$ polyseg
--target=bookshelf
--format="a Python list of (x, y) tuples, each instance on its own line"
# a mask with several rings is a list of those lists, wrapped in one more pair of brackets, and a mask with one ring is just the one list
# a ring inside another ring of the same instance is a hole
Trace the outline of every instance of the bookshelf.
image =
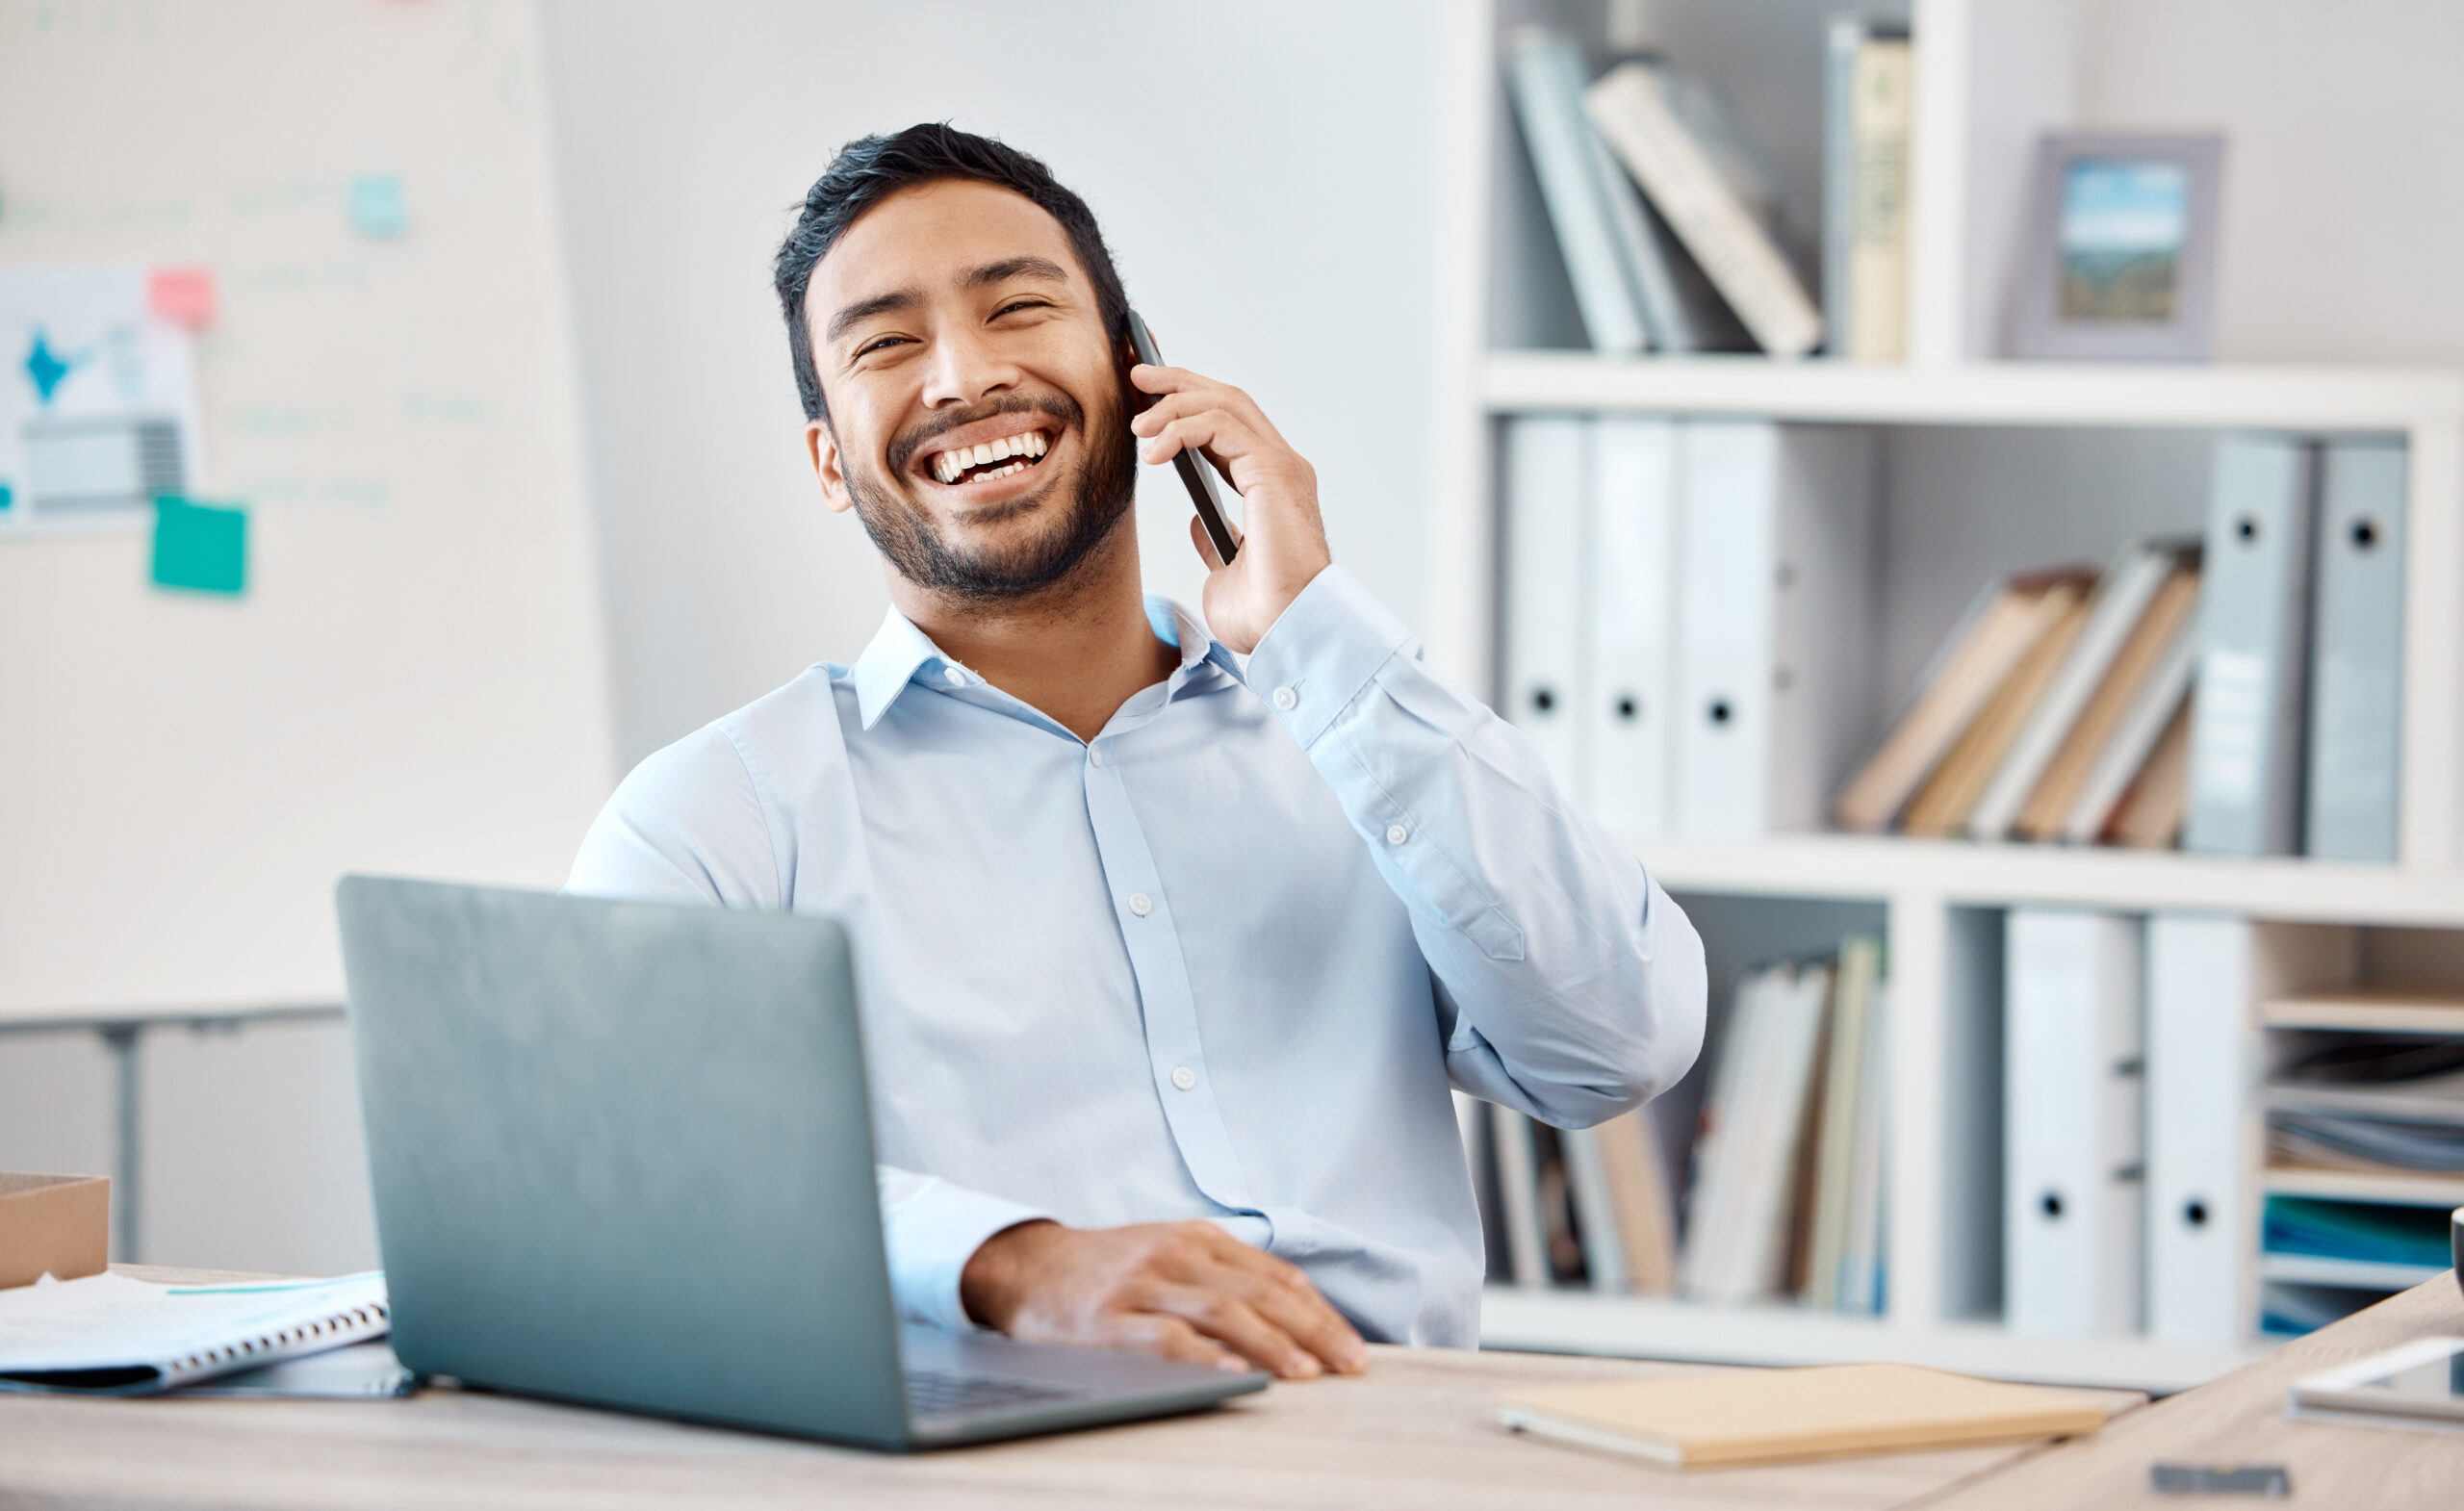
[[(2068, 59), (2094, 8), (2063, 0), (1920, 0), (1843, 8), (1835, 0), (1465, 0), (1451, 9), (1442, 290), (1459, 315), (1457, 360), (1437, 374), (1452, 486), (1432, 501), (1424, 637), (1431, 658), (1474, 686), (1494, 687), (1498, 638), (1497, 427), (1506, 416), (1551, 412), (1730, 416), (1874, 427), (1884, 438), (1884, 576), (1900, 573), (1911, 591), (1877, 594), (1875, 695), (1895, 702), (1969, 591), (1992, 574), (2076, 554), (2100, 560), (2133, 531), (2194, 526), (2205, 499), (2182, 497), (2217, 434), (2239, 430), (2401, 436), (2410, 457), (2400, 861), (2377, 865), (1807, 832), (1721, 843), (1623, 835), (1680, 901), (1769, 912), (1773, 955), (1786, 952), (1791, 909), (1853, 904), (1882, 919), (1891, 971), (1888, 1300), (1879, 1319), (1500, 1284), (1488, 1293), (1483, 1337), (1490, 1345), (1775, 1365), (1887, 1357), (2010, 1378), (2177, 1389), (2222, 1373), (2267, 1346), (2255, 1331), (2234, 1347), (2014, 1334), (1999, 1324), (1999, 1152), (1997, 1047), (2001, 912), (2029, 903), (2227, 914), (2328, 939), (2322, 958), (2367, 979), (2391, 934), (2426, 938), (2446, 986), (2464, 981), (2464, 371), (2389, 367), (2012, 363), (1993, 359), (2036, 135), (2077, 120)], [(1550, 25), (1609, 51), (1645, 42), (1725, 87), (1772, 160), (1784, 216), (1817, 224), (1817, 67), (1823, 17), (1842, 8), (1908, 21), (1916, 42), (1908, 361), (1887, 365), (1743, 356), (1612, 359), (1588, 350), (1501, 83), (1500, 38), (1516, 25)], [(2248, 1193), (2464, 1205), (2464, 1178), (2267, 1169), (2253, 1154)], [(2254, 1254), (2256, 1279), (2376, 1290), (2415, 1283), (2416, 1268)], [(2253, 1003), (2248, 1029), (2372, 1027), (2366, 997), (2327, 1009)], [(2096, 479), (2094, 501), (2032, 484), (1984, 489), (2003, 457)], [(2464, 1033), (2462, 1012), (2399, 1020), (2431, 1032)], [(1714, 960), (1714, 1022), (1726, 1009), (1715, 985), (1751, 960)], [(1879, 736), (1892, 709), (1877, 703), (1864, 736)]]

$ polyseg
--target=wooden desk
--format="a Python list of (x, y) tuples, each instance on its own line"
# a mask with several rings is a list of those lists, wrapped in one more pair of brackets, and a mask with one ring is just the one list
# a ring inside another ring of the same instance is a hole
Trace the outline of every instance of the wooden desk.
[[(904, 1458), (441, 1388), (403, 1400), (360, 1402), (0, 1397), (0, 1501), (56, 1507), (82, 1504), (329, 1508), (536, 1507), (810, 1506), (1276, 1508), (1594, 1506), (1855, 1508), (1894, 1506), (1992, 1473), (2042, 1449), (2032, 1446), (1898, 1455), (1776, 1469), (1680, 1473), (1517, 1437), (1496, 1425), (1494, 1396), (1521, 1385), (1707, 1371), (1706, 1367), (1517, 1354), (1376, 1347), (1367, 1377), (1276, 1386), (1208, 1415)], [(2106, 1392), (2115, 1411), (2131, 1412), (2141, 1396)]]
[(2058, 1446), (1986, 1480), (1952, 1488), (1922, 1503), (1930, 1507), (2001, 1511), (2090, 1506), (2101, 1511), (2143, 1505), (2176, 1511), (2199, 1504), (2225, 1505), (2247, 1502), (2152, 1494), (2148, 1475), (2152, 1463), (2278, 1464), (2288, 1468), (2293, 1503), (2325, 1507), (2451, 1508), (2464, 1503), (2464, 1434), (2365, 1426), (2285, 1416), (2291, 1380), (2435, 1334), (2464, 1334), (2464, 1294), (2447, 1273), (2299, 1341), (2232, 1373), (2112, 1422), (2095, 1437)]

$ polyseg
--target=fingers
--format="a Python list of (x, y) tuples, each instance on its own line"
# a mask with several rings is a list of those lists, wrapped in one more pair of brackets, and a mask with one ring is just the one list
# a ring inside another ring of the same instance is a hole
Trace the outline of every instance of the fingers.
[(1224, 565), (1200, 519), (1193, 513), (1189, 523), (1190, 532), (1194, 546), (1203, 562), (1210, 571), (1220, 570)]
[(1132, 369), (1131, 381), (1140, 391), (1162, 396), (1131, 421), (1134, 432), (1145, 436), (1172, 418), (1208, 409), (1222, 409), (1277, 446), (1288, 446), (1255, 400), (1243, 390), (1178, 368), (1160, 368), (1142, 364)]
[(1201, 1336), (1218, 1342), (1283, 1379), (1312, 1379), (1325, 1371), (1320, 1360), (1288, 1333), (1266, 1319), (1242, 1296), (1224, 1286), (1203, 1285), (1159, 1285), (1145, 1300), (1149, 1309), (1182, 1319)]
[(1366, 1347), (1356, 1331), (1296, 1268), (1270, 1260), (1277, 1268), (1227, 1265), (1205, 1279), (1215, 1287), (1239, 1296), (1260, 1318), (1325, 1366), (1343, 1373), (1358, 1373), (1367, 1368)]
[(1251, 1367), (1247, 1359), (1200, 1334), (1188, 1320), (1168, 1313), (1149, 1312), (1125, 1316), (1111, 1345), (1126, 1347), (1180, 1362), (1216, 1368), (1231, 1372), (1245, 1372)]

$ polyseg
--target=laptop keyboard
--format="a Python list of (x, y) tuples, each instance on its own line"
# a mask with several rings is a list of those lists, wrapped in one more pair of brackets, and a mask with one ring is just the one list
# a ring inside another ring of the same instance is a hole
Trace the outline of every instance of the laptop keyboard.
[(1082, 1397), (1089, 1393), (1081, 1389), (1002, 1377), (926, 1369), (907, 1370), (906, 1382), (911, 1410), (916, 1416), (935, 1416)]

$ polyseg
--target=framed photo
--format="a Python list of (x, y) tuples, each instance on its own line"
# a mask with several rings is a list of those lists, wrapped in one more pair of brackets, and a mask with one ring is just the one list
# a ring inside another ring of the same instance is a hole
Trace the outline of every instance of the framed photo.
[(2012, 330), (2011, 355), (2024, 358), (2199, 361), (2209, 354), (2223, 141), (2220, 135), (2053, 133), (2039, 145)]

